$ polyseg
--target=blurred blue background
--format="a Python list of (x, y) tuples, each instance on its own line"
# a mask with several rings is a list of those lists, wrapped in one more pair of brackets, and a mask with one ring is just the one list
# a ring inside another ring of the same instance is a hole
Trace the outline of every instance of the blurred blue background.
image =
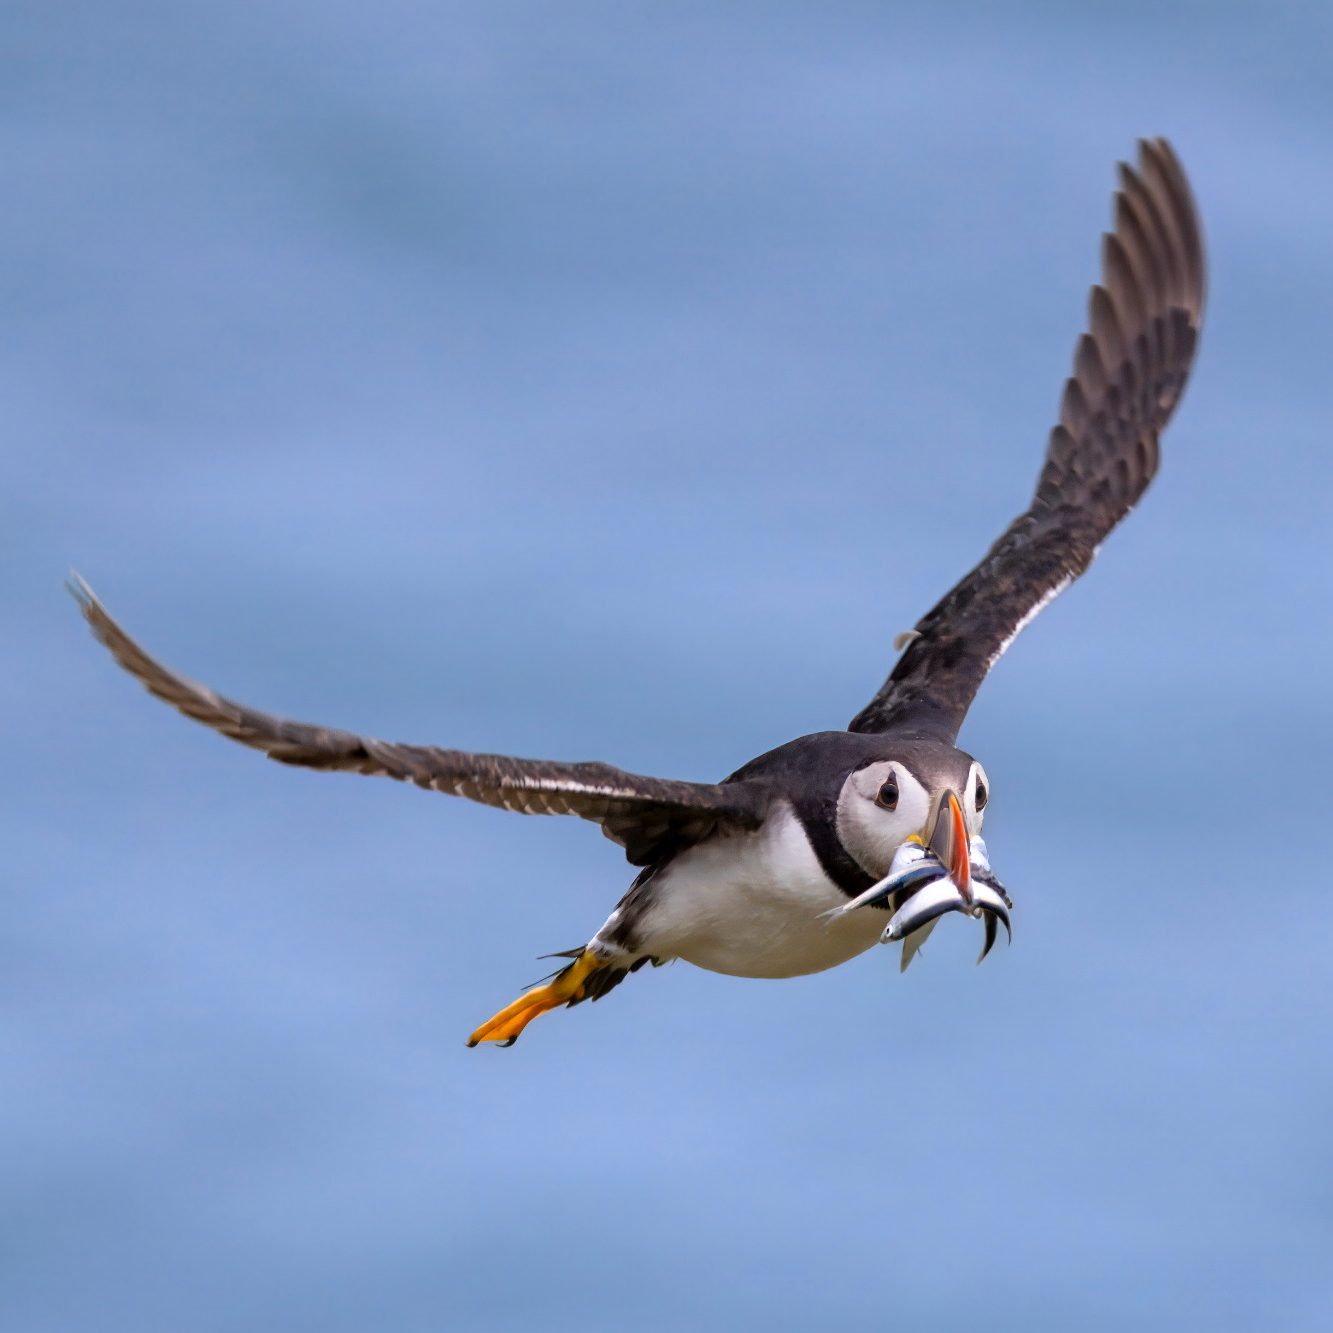
[[(1333, 1176), (1327, 834), (1333, 136), (1326, 5), (945, 6), (81, 3), (11, 0), (1, 15), (3, 496), (5, 908), (0, 916), (0, 1320), (6, 1330), (902, 1328), (1328, 1328), (1333, 1317)], [(631, 875), (616, 849), (581, 821), (524, 819), (380, 782), (287, 771), (193, 726), (145, 696), (93, 645), (59, 582), (72, 565), (163, 659), (256, 706), (380, 735), (713, 779), (788, 736), (845, 724), (888, 670), (891, 646), (1027, 501), (1094, 275), (1118, 158), (1153, 133), (1170, 135), (1192, 176), (1209, 236), (1212, 288), (1201, 358), (1153, 490), (1086, 580), (1039, 619), (985, 686), (962, 740), (990, 769), (992, 857), (1019, 901), (1015, 945), (976, 970), (977, 929), (946, 923), (906, 978), (887, 949), (802, 981), (745, 983), (680, 966), (635, 977), (607, 1002), (541, 1021), (512, 1052), (464, 1049), (466, 1033), (598, 925)]]

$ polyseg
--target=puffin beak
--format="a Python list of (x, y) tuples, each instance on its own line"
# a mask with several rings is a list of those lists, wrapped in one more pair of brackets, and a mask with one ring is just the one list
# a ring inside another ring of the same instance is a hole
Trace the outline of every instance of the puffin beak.
[(970, 848), (962, 809), (957, 796), (952, 790), (946, 790), (940, 799), (928, 843), (929, 848), (947, 869), (965, 903), (971, 908), (973, 901), (971, 884)]

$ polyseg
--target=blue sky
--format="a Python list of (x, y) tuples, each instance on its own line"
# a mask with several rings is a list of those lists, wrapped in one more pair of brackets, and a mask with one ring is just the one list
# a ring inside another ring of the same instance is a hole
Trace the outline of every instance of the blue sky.
[[(0, 219), (4, 505), (6, 910), (0, 917), (0, 1320), (14, 1330), (579, 1328), (624, 1320), (636, 1327), (1327, 1328), (1333, 1303), (1326, 832), (1329, 616), (1329, 311), (1333, 306), (1333, 22), (1322, 6), (473, 5), (11, 3), (0, 20), (6, 200)], [(976, 930), (947, 922), (906, 978), (886, 950), (797, 982), (740, 982), (675, 965), (534, 1027), (514, 1051), (465, 1050), (466, 1032), (541, 972), (533, 956), (586, 939), (630, 878), (615, 848), (580, 821), (523, 819), (379, 782), (285, 771), (191, 726), (139, 692), (91, 644), (59, 582), (72, 565), (162, 658), (254, 705), (379, 735), (713, 779), (788, 736), (845, 724), (888, 670), (891, 646), (1025, 504), (1082, 320), (1118, 159), (1155, 133), (1170, 135), (1192, 176), (1209, 238), (1211, 300), (1200, 360), (1152, 491), (1088, 576), (1028, 630), (984, 688), (962, 737), (991, 775), (990, 852), (1018, 903), (1015, 944), (975, 969)]]

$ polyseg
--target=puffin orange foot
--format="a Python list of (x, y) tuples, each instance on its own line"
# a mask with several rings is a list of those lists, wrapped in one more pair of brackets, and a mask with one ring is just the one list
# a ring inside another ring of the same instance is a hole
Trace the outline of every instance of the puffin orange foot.
[(573, 1004), (586, 997), (585, 988), (590, 976), (608, 965), (588, 949), (584, 949), (576, 959), (546, 983), (527, 991), (476, 1029), (468, 1038), (467, 1045), (473, 1047), (482, 1042), (494, 1042), (511, 1046), (530, 1022), (538, 1016), (562, 1005)]

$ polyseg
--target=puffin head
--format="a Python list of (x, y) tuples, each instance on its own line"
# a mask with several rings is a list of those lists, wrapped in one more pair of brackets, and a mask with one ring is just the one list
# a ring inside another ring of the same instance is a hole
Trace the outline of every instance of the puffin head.
[(868, 906), (888, 907), (893, 913), (882, 939), (904, 942), (904, 968), (938, 916), (956, 910), (986, 919), (984, 958), (994, 942), (997, 920), (1009, 928), (1008, 908), (1013, 904), (991, 870), (981, 831), (990, 797), (990, 782), (979, 760), (948, 743), (916, 739), (893, 741), (885, 736), (874, 753), (862, 759), (844, 778), (836, 802), (837, 837), (846, 850), (876, 882), (833, 915)]
[(975, 758), (951, 745), (919, 741), (887, 743), (881, 753), (865, 759), (845, 777), (837, 802), (837, 833), (844, 847), (865, 870), (878, 880), (887, 874), (896, 852), (910, 838), (926, 846), (936, 855), (965, 896), (971, 886), (971, 844), (980, 836), (991, 788), (983, 767)]

